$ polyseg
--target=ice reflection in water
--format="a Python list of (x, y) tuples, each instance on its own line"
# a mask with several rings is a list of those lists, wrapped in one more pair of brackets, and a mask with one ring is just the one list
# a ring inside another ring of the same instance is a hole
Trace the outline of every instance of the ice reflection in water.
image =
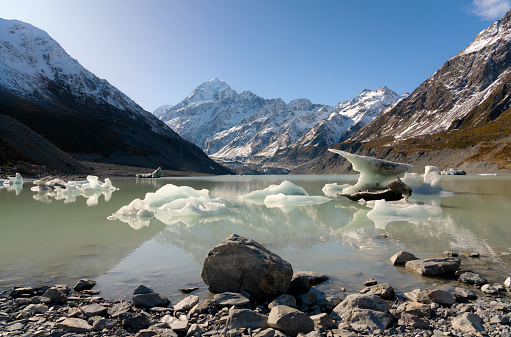
[[(117, 179), (112, 182), (120, 188), (108, 202), (100, 202), (95, 208), (86, 208), (83, 203), (41, 203), (32, 199), (34, 192), (22, 190), (19, 196), (0, 188), (0, 287), (18, 284), (26, 277), (31, 285), (36, 281), (72, 283), (81, 277), (94, 277), (98, 282), (98, 288), (106, 298), (129, 297), (136, 285), (143, 283), (172, 298), (180, 298), (177, 289), (192, 281), (201, 287), (199, 294), (207, 292), (199, 276), (203, 260), (210, 249), (233, 233), (252, 238), (274, 251), (292, 264), (295, 270), (312, 270), (332, 275), (331, 288), (342, 286), (349, 291), (357, 291), (369, 276), (390, 284), (402, 292), (430, 284), (431, 279), (417, 277), (390, 265), (388, 258), (401, 249), (423, 258), (440, 256), (446, 249), (463, 253), (480, 252), (482, 259), (463, 258), (462, 266), (471, 267), (493, 281), (504, 281), (497, 278), (509, 270), (511, 230), (508, 224), (511, 184), (511, 177), (442, 177), (443, 188), (457, 192), (455, 196), (412, 196), (409, 202), (426, 208), (431, 216), (421, 221), (391, 221), (379, 227), (366, 214), (373, 208), (341, 198), (324, 204), (296, 207), (288, 212), (242, 201), (239, 196), (288, 180), (301, 187), (311, 196), (321, 196), (326, 183), (354, 183), (356, 176), (276, 176), (270, 177), (216, 177), (137, 180), (133, 179)], [(119, 221), (109, 221), (105, 218), (137, 198), (141, 198), (168, 183), (192, 187), (197, 190), (208, 189), (212, 198), (223, 198), (233, 203), (232, 213), (224, 218), (196, 219), (176, 219), (170, 222), (152, 219), (146, 227), (136, 230)]]

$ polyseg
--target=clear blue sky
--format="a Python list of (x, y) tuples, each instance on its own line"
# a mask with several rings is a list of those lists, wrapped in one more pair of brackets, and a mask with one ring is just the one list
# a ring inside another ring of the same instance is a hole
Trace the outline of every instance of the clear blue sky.
[(265, 98), (283, 98), (286, 102), (298, 98), (308, 98), (315, 103), (334, 105), (357, 95), (364, 89), (377, 89), (384, 85), (400, 94), (412, 91), (447, 61), (471, 43), (475, 36), (511, 8), (511, 0), (439, 0), (419, 1), (309, 0), (91, 0), (81, 1), (59, 0), (0, 0), (0, 17), (25, 21), (46, 31), (63, 46), (68, 53), (100, 78), (104, 78), (150, 112), (163, 104), (176, 104), (190, 94), (197, 85), (214, 77), (225, 80), (237, 92), (249, 90)]

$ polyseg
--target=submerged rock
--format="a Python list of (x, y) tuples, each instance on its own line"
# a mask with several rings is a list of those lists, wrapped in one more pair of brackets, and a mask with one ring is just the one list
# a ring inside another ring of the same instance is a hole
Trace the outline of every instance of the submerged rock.
[(410, 271), (423, 276), (433, 276), (450, 274), (454, 274), (459, 268), (461, 264), (461, 260), (457, 258), (437, 258), (433, 259), (424, 259), (412, 260), (405, 263), (405, 268)]
[(293, 273), (291, 265), (287, 262), (255, 241), (238, 235), (232, 234), (208, 253), (203, 265), (201, 276), (211, 292), (215, 293), (232, 292), (238, 293), (245, 292), (256, 297), (273, 299), (288, 291)]

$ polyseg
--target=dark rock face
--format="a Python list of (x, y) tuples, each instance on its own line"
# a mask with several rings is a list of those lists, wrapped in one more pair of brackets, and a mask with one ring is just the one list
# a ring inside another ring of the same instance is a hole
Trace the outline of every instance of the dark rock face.
[(288, 291), (293, 273), (291, 265), (255, 241), (232, 234), (208, 253), (203, 265), (201, 276), (211, 292), (215, 293), (228, 292), (240, 293), (245, 292), (256, 297), (272, 299)]

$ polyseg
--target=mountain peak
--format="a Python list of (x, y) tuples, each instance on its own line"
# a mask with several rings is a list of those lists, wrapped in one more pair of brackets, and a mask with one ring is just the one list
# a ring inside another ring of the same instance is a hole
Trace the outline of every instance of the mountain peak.
[(209, 101), (214, 100), (223, 101), (227, 99), (231, 98), (237, 94), (225, 81), (221, 80), (217, 77), (214, 78), (199, 85), (183, 102), (185, 105), (201, 101)]

